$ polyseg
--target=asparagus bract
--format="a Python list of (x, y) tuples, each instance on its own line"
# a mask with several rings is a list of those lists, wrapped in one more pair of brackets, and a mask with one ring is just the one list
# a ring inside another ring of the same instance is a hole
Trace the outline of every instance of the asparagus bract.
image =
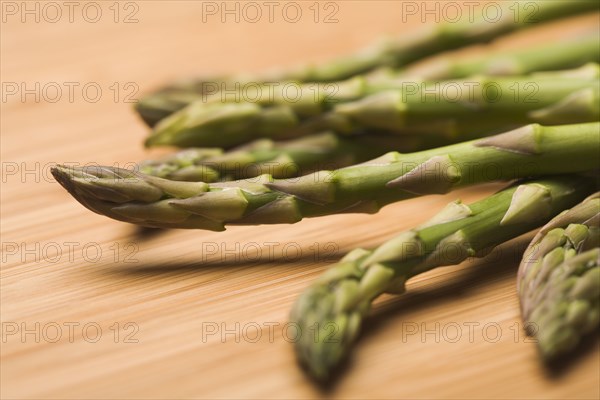
[(542, 228), (527, 248), (518, 272), (518, 288), (523, 319), (527, 323), (528, 333), (535, 336), (543, 359), (549, 360), (568, 352), (576, 346), (581, 337), (597, 328), (600, 320), (600, 193), (596, 193), (571, 209), (563, 212)]
[(339, 213), (375, 213), (386, 204), (422, 195), (446, 193), (458, 187), (485, 182), (551, 174), (581, 172), (600, 168), (597, 151), (600, 146), (600, 123), (583, 124), (548, 127), (532, 124), (500, 135), (420, 152), (405, 154), (393, 152), (365, 163), (332, 171), (322, 170), (298, 178), (286, 179), (273, 179), (269, 174), (251, 179), (209, 184), (202, 182), (178, 182), (111, 167), (89, 168), (71, 168), (58, 166), (52, 170), (54, 176), (76, 199), (92, 211), (120, 220), (150, 227), (224, 230), (224, 224), (262, 224), (295, 223), (303, 218)]
[(291, 313), (291, 319), (300, 326), (301, 338), (295, 344), (298, 357), (314, 377), (321, 380), (327, 379), (331, 371), (346, 355), (357, 336), (362, 320), (367, 314), (374, 299), (385, 292), (402, 293), (405, 289), (405, 282), (413, 276), (436, 267), (457, 264), (471, 257), (483, 256), (496, 246), (531, 230), (547, 221), (566, 207), (570, 207), (594, 190), (594, 179), (571, 176), (532, 181), (511, 187), (471, 205), (465, 205), (459, 201), (451, 203), (431, 220), (416, 228), (403, 233), (371, 251), (360, 249), (354, 250), (323, 274), (311, 287), (301, 294)]

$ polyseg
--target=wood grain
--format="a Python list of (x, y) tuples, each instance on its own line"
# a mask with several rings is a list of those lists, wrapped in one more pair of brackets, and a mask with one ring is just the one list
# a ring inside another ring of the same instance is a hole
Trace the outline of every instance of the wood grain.
[[(98, 2), (104, 13), (99, 23), (88, 23), (77, 12), (73, 24), (64, 18), (56, 23), (10, 16), (1, 25), (1, 82), (43, 86), (53, 82), (98, 83), (104, 94), (95, 104), (77, 95), (71, 103), (65, 93), (55, 104), (44, 98), (9, 96), (1, 102), (2, 179), (1, 206), (2, 259), (1, 278), (1, 394), (3, 398), (466, 398), (599, 398), (600, 367), (598, 341), (588, 342), (580, 353), (557, 371), (542, 367), (533, 344), (523, 336), (514, 282), (519, 253), (530, 235), (501, 248), (485, 259), (433, 271), (414, 280), (405, 296), (381, 298), (342, 378), (326, 393), (314, 387), (297, 367), (292, 350), (294, 331), (285, 323), (295, 297), (330, 264), (354, 247), (372, 247), (398, 232), (425, 220), (451, 199), (475, 200), (500, 187), (492, 184), (444, 196), (434, 196), (391, 205), (375, 216), (349, 215), (312, 219), (292, 226), (234, 227), (223, 233), (193, 231), (147, 232), (88, 212), (67, 195), (49, 176), (49, 167), (56, 162), (123, 164), (148, 157), (140, 145), (147, 131), (120, 94), (115, 102), (110, 85), (132, 82), (145, 92), (173, 79), (217, 72), (249, 71), (327, 59), (364, 45), (382, 33), (410, 32), (420, 21), (400, 22), (401, 2), (338, 1), (337, 24), (314, 23), (309, 8), (313, 2), (299, 2), (307, 16), (294, 25), (276, 17), (274, 22), (201, 21), (202, 2), (136, 1), (138, 23), (114, 23), (109, 2)], [(518, 46), (528, 42), (546, 42), (599, 25), (597, 15), (520, 34), (495, 46)]]

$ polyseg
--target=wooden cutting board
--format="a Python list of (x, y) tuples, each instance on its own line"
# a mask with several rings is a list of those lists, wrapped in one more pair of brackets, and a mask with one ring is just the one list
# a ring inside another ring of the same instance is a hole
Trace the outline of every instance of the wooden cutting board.
[[(296, 365), (293, 352), (295, 329), (286, 322), (293, 300), (327, 267), (355, 247), (371, 247), (425, 220), (455, 197), (471, 202), (501, 187), (490, 184), (446, 196), (433, 196), (392, 205), (376, 215), (344, 215), (308, 220), (291, 226), (233, 227), (222, 233), (186, 231), (144, 233), (132, 227), (91, 213), (78, 204), (50, 177), (49, 167), (56, 163), (96, 163), (123, 166), (167, 151), (146, 152), (140, 144), (148, 131), (127, 102), (168, 81), (202, 74), (247, 71), (325, 60), (365, 45), (382, 33), (410, 33), (422, 22), (414, 17), (405, 19), (407, 3), (391, 1), (296, 2), (294, 8), (279, 2), (270, 20), (264, 5), (261, 18), (243, 3), (228, 2), (226, 7), (240, 14), (224, 14), (220, 2), (137, 1), (133, 2), (76, 2), (72, 11), (60, 2), (49, 6), (44, 2), (2, 2), (1, 47), (2, 100), (1, 133), (2, 148), (1, 393), (3, 398), (281, 398), (599, 398), (600, 367), (598, 342), (593, 340), (557, 371), (542, 367), (533, 342), (523, 335), (514, 280), (520, 252), (531, 234), (497, 250), (487, 258), (433, 271), (410, 282), (408, 295), (381, 299), (342, 377), (326, 392), (313, 387)], [(597, 14), (518, 35), (498, 45), (508, 47), (556, 40), (587, 28), (598, 29)], [(435, 23), (435, 16), (427, 16), (425, 23)]]

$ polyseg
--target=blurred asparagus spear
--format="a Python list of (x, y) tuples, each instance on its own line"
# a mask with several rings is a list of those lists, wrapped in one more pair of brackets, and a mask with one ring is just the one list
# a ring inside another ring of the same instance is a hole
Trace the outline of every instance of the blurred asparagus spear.
[(529, 76), (509, 77), (474, 77), (466, 79), (440, 82), (398, 82), (395, 88), (372, 92), (360, 77), (346, 82), (332, 96), (324, 90), (303, 92), (298, 101), (291, 102), (288, 98), (265, 95), (264, 102), (241, 103), (195, 102), (162, 120), (145, 142), (148, 146), (161, 145), (213, 147), (227, 148), (259, 138), (288, 139), (327, 130), (343, 134), (354, 134), (361, 130), (374, 129), (392, 133), (427, 133), (451, 136), (472, 131), (496, 131), (531, 122), (554, 124), (595, 121), (599, 119), (597, 106), (599, 95), (598, 64), (591, 64), (572, 71), (560, 71)]
[(543, 227), (529, 245), (519, 268), (517, 285), (521, 304), (522, 316), (527, 325), (529, 334), (536, 336), (539, 350), (544, 359), (549, 360), (572, 350), (584, 335), (596, 329), (600, 321), (600, 193), (596, 193), (571, 209), (563, 212)]
[(533, 45), (518, 49), (498, 51), (487, 51), (482, 54), (476, 54), (458, 57), (451, 52), (442, 56), (433, 57), (411, 65), (404, 69), (397, 72), (388, 72), (388, 76), (412, 77), (416, 77), (426, 80), (434, 80), (457, 79), (475, 75), (502, 76), (509, 76), (526, 75), (536, 72), (575, 68), (588, 63), (596, 63), (600, 61), (600, 39), (595, 29), (583, 35), (576, 35), (565, 40), (541, 45)]
[(406, 152), (411, 152), (448, 144), (450, 140), (428, 135), (412, 135), (403, 137), (388, 135), (369, 134), (352, 137), (342, 137), (331, 132), (325, 132), (290, 140), (277, 142), (269, 139), (259, 139), (228, 151), (216, 148), (188, 148), (158, 160), (148, 160), (141, 163), (139, 169), (142, 173), (172, 180), (212, 182), (227, 180), (249, 178), (269, 173), (274, 178), (289, 178), (306, 174), (321, 169), (340, 168), (366, 161), (379, 156), (391, 150)]

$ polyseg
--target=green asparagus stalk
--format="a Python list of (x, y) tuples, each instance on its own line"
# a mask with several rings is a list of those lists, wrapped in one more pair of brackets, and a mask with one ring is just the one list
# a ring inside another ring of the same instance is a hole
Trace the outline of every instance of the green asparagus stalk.
[[(359, 77), (364, 83), (366, 93), (381, 89), (398, 87), (403, 81), (460, 79), (475, 75), (500, 76), (517, 75), (526, 75), (534, 72), (574, 68), (589, 62), (600, 62), (600, 39), (596, 31), (591, 34), (544, 46), (531, 47), (510, 51), (485, 52), (482, 56), (478, 54), (458, 57), (451, 53), (442, 58), (432, 57), (398, 71), (390, 68), (381, 68)], [(136, 109), (149, 126), (153, 126), (162, 119), (196, 101), (207, 101), (211, 98), (223, 102), (235, 101), (236, 96), (219, 94), (217, 88), (224, 86), (209, 82), (200, 84), (177, 87), (148, 95), (136, 103)], [(344, 82), (337, 82), (333, 85), (300, 84), (289, 82), (292, 88), (298, 86), (305, 92), (313, 93), (318, 90), (333, 97), (335, 88), (344, 87)], [(256, 82), (237, 82), (240, 92), (237, 99), (250, 98), (250, 94), (244, 94), (243, 90), (253, 87)], [(228, 91), (237, 89), (235, 83), (229, 83), (226, 87)], [(263, 87), (264, 92), (268, 94), (268, 87)], [(281, 82), (280, 89), (287, 83)]]
[(326, 380), (332, 371), (348, 353), (375, 298), (386, 292), (399, 294), (405, 291), (405, 282), (414, 276), (437, 267), (457, 264), (471, 257), (480, 257), (486, 255), (496, 246), (531, 230), (547, 221), (562, 210), (575, 204), (594, 190), (596, 179), (571, 176), (532, 181), (516, 185), (470, 205), (463, 204), (459, 201), (451, 203), (432, 219), (421, 226), (403, 233), (371, 251), (356, 249), (322, 275), (296, 302), (291, 313), (291, 320), (297, 323), (302, 336), (295, 344), (297, 355), (312, 376), (319, 380)]
[(410, 152), (450, 144), (451, 140), (428, 135), (399, 136), (370, 134), (351, 137), (341, 137), (331, 132), (326, 132), (291, 140), (276, 142), (269, 139), (260, 139), (228, 151), (215, 148), (188, 148), (160, 160), (147, 160), (140, 164), (140, 172), (167, 179), (183, 181), (201, 181), (209, 183), (222, 180), (243, 179), (269, 174), (274, 178), (288, 178), (300, 176), (321, 169), (340, 168), (366, 161), (379, 156), (393, 149), (397, 151)]
[[(594, 121), (600, 119), (600, 112), (597, 106), (600, 96), (600, 88), (597, 78), (592, 80), (571, 78), (555, 79), (539, 78), (534, 80), (530, 78), (519, 79), (503, 78), (482, 78), (455, 82), (429, 83), (401, 91), (388, 91), (373, 95), (353, 102), (337, 105), (332, 112), (333, 116), (325, 115), (325, 121), (335, 118), (336, 127), (341, 125), (338, 119), (344, 119), (344, 125), (350, 127), (350, 132), (360, 129), (372, 128), (401, 133), (427, 131), (451, 136), (474, 129), (485, 130), (498, 129), (515, 124), (519, 125), (533, 122), (545, 124), (557, 124)], [(475, 85), (475, 90), (469, 91)]]
[[(511, 76), (526, 75), (541, 71), (549, 71), (573, 68), (589, 63), (600, 63), (600, 39), (595, 29), (594, 31), (584, 36), (578, 36), (562, 41), (545, 45), (531, 46), (514, 50), (488, 52), (467, 56), (457, 57), (452, 53), (427, 59), (409, 66), (398, 72), (388, 72), (386, 76), (418, 77), (424, 80), (439, 80), (458, 79), (476, 75), (499, 76)], [(383, 70), (383, 80), (386, 75)]]
[(529, 334), (537, 337), (538, 347), (544, 360), (550, 360), (573, 349), (584, 335), (596, 329), (600, 320), (600, 192), (588, 197), (585, 201), (569, 210), (563, 212), (543, 227), (529, 245), (519, 268), (517, 285), (521, 304), (522, 315)]
[[(599, 98), (598, 64), (575, 71), (546, 73), (538, 77), (475, 77), (463, 80), (438, 82), (398, 82), (396, 89), (375, 90), (372, 95), (368, 85), (360, 77), (346, 82), (332, 95), (324, 87), (316, 91), (302, 92), (297, 101), (290, 103), (289, 99), (266, 93), (264, 101), (240, 103), (196, 102), (162, 120), (145, 142), (147, 146), (162, 145), (216, 147), (228, 148), (258, 138), (287, 139), (327, 130), (342, 134), (354, 134), (359, 130), (374, 129), (392, 133), (424, 133), (453, 136), (460, 132), (479, 131), (496, 131), (533, 122), (556, 124), (595, 121), (599, 119), (597, 103)], [(584, 77), (574, 77), (575, 72)]]
[(207, 229), (221, 232), (226, 224), (263, 224), (296, 223), (303, 218), (339, 213), (375, 213), (386, 204), (421, 195), (446, 193), (456, 188), (484, 182), (560, 173), (571, 173), (599, 169), (600, 163), (597, 153), (600, 143), (600, 122), (550, 127), (533, 124), (492, 137), (414, 153), (404, 154), (393, 152), (362, 164), (331, 171), (322, 170), (294, 179), (273, 179), (270, 175), (244, 180), (209, 184), (202, 182), (179, 182), (150, 176), (132, 171), (109, 167), (91, 168), (71, 168), (58, 166), (52, 170), (54, 176), (77, 200), (94, 212), (119, 220), (150, 227)]

